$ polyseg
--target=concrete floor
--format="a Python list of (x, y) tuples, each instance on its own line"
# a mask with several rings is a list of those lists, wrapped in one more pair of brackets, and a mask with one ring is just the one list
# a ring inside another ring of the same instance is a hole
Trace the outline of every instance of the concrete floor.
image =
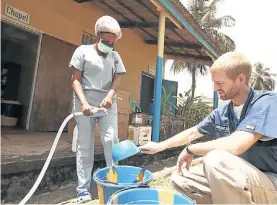
[[(37, 158), (48, 155), (53, 143), (57, 133), (55, 132), (28, 132), (20, 130), (13, 129), (9, 129), (1, 128), (1, 164), (5, 163), (9, 163), (19, 161)], [(69, 153), (75, 156), (75, 153), (71, 151), (71, 143), (67, 135), (67, 133), (63, 133), (60, 139), (54, 155), (54, 157), (60, 157), (58, 156), (65, 153)], [(103, 153), (103, 149), (102, 146), (95, 146), (95, 153)]]

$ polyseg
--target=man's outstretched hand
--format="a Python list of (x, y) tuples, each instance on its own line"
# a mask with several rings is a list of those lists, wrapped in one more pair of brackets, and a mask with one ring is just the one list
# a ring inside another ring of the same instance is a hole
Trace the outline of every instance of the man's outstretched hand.
[(152, 142), (150, 142), (140, 147), (142, 153), (147, 154), (153, 154), (163, 151), (164, 149), (163, 145), (160, 143)]
[(185, 162), (186, 164), (186, 169), (189, 170), (189, 168), (192, 162), (193, 158), (193, 154), (191, 154), (187, 153), (186, 149), (184, 149), (179, 156), (177, 162), (177, 173), (182, 176), (183, 175), (182, 170), (182, 166)]

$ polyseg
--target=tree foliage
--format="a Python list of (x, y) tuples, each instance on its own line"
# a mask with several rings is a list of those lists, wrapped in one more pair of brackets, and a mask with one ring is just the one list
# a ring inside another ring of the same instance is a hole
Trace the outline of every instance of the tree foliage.
[(252, 75), (250, 83), (251, 87), (252, 87), (257, 90), (274, 90), (275, 88), (276, 83), (274, 79), (273, 79), (277, 74), (273, 73), (271, 73), (269, 68), (264, 66), (264, 64), (260, 62), (258, 62), (254, 64), (255, 71), (251, 73), (253, 74)]

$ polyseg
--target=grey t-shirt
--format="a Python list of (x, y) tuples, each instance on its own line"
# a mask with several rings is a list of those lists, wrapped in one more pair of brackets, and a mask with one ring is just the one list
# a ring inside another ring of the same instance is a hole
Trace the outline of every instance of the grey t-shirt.
[(112, 84), (113, 77), (115, 73), (126, 74), (126, 70), (121, 58), (116, 51), (109, 52), (106, 58), (99, 56), (93, 45), (80, 45), (75, 51), (70, 62), (69, 66), (77, 69), (81, 71), (83, 75), (82, 76), (82, 87), (87, 98), (90, 98), (86, 100), (88, 100), (92, 106), (99, 106), (103, 99), (104, 99), (111, 88)]

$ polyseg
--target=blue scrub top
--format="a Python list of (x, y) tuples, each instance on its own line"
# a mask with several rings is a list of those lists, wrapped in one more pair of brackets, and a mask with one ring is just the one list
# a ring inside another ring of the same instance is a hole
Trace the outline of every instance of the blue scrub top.
[(234, 113), (232, 102), (222, 106), (215, 110), (201, 122), (197, 126), (199, 132), (205, 136), (216, 138), (230, 135), (235, 131), (256, 132), (266, 137), (275, 138), (268, 141), (262, 141), (260, 140), (244, 153), (240, 156), (262, 171), (267, 172), (277, 173), (277, 93), (270, 91), (258, 91), (251, 89), (249, 93), (248, 98), (243, 108), (240, 119), (237, 119)]

